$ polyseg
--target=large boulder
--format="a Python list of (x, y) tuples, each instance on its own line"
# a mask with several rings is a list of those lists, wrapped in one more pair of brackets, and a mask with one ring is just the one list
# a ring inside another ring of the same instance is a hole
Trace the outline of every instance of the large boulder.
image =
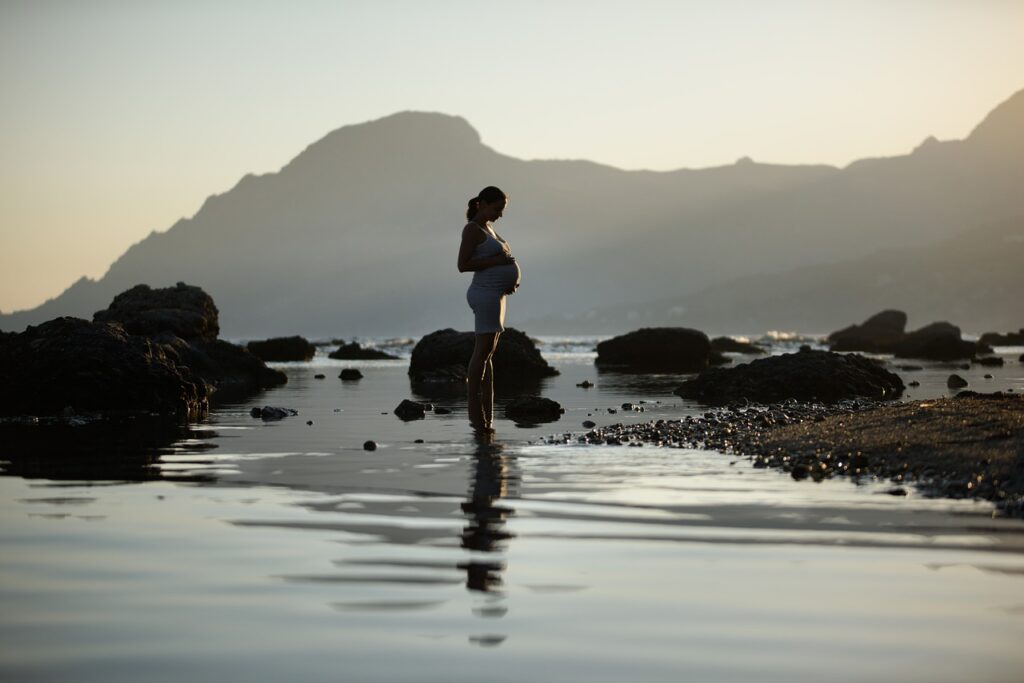
[(797, 353), (763, 358), (730, 369), (710, 368), (701, 372), (699, 376), (682, 384), (674, 393), (682, 397), (713, 405), (722, 405), (743, 400), (760, 403), (772, 403), (790, 399), (829, 402), (858, 397), (877, 399), (890, 399), (898, 397), (905, 387), (899, 376), (886, 370), (867, 358), (857, 355), (808, 350)]
[(893, 346), (904, 338), (907, 319), (906, 313), (896, 310), (885, 310), (873, 316), (860, 325), (852, 325), (829, 335), (827, 339), (831, 351), (859, 351), (875, 353), (890, 353)]
[(696, 372), (707, 368), (714, 360), (709, 339), (703, 332), (685, 328), (645, 328), (598, 343), (596, 364), (600, 367), (642, 372)]
[(218, 310), (212, 298), (200, 288), (180, 282), (174, 287), (154, 289), (144, 284), (138, 285), (116, 296), (108, 308), (95, 313), (92, 319), (96, 322), (120, 322), (129, 334), (151, 337), (166, 331), (188, 341), (200, 340), (209, 341), (217, 339), (219, 332)]
[(259, 341), (250, 341), (246, 347), (250, 353), (262, 360), (268, 362), (307, 361), (311, 360), (315, 354), (316, 346), (301, 336), (291, 336), (289, 337), (280, 337)]
[(397, 359), (398, 357), (376, 349), (363, 347), (357, 342), (342, 343), (339, 348), (329, 354), (329, 358), (343, 360), (378, 360)]
[(110, 322), (90, 322), (82, 319), (61, 317), (27, 329), (21, 334), (4, 336), (0, 348), (0, 415), (28, 415), (47, 416), (85, 412), (129, 411), (155, 413), (183, 420), (200, 419), (208, 410), (208, 386), (189, 366), (178, 363), (163, 345), (144, 337), (128, 334), (121, 324)]
[[(408, 373), (414, 384), (462, 384), (465, 380), (467, 367), (475, 345), (475, 335), (471, 332), (458, 332), (452, 329), (443, 329), (424, 336), (413, 349)], [(545, 361), (533, 341), (524, 332), (508, 327), (501, 335), (492, 359), (497, 387), (507, 383), (530, 383), (559, 373)]]
[(948, 361), (971, 358), (983, 348), (976, 343), (962, 339), (960, 328), (947, 322), (936, 322), (908, 334), (891, 348), (896, 357), (905, 358), (916, 358), (941, 361)]
[(1004, 334), (993, 332), (989, 332), (982, 335), (979, 340), (979, 343), (991, 346), (1019, 346), (1024, 345), (1024, 327), (1017, 332), (1011, 332)]
[(162, 346), (164, 352), (178, 364), (186, 366), (216, 390), (216, 400), (229, 400), (244, 394), (283, 384), (288, 380), (282, 372), (268, 368), (263, 361), (241, 347), (216, 338), (219, 331), (218, 311), (213, 299), (200, 288), (179, 282), (175, 287), (153, 289), (146, 285), (138, 285), (116, 296), (108, 308), (93, 315), (96, 322), (118, 322), (130, 334), (145, 337)]

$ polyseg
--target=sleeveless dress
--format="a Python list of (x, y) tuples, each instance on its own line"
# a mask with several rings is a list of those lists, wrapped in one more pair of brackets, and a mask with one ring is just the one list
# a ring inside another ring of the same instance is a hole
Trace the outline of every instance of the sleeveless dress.
[[(475, 334), (504, 332), (505, 301), (507, 292), (516, 286), (521, 278), (518, 263), (513, 263), (496, 266), (474, 272), (473, 278), (466, 295), (468, 304), (474, 313), (475, 323)], [(484, 241), (477, 245), (471, 259), (495, 257), (504, 253), (507, 243), (496, 238), (490, 231), (480, 228), (485, 235)]]

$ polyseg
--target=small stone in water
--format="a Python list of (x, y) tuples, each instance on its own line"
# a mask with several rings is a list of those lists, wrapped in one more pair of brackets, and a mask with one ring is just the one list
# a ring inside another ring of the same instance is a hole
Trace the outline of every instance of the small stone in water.
[(321, 380), (325, 379), (326, 376), (323, 374), (318, 374), (314, 375), (315, 380), (316, 379)]
[(306, 423), (308, 427), (309, 426), (313, 425), (313, 421), (312, 420), (308, 420)]
[(377, 444), (371, 440), (367, 440), (363, 445), (363, 449), (367, 451), (375, 451), (377, 448)]
[(582, 426), (585, 428), (592, 428), (596, 426), (597, 425), (593, 421), (587, 420), (582, 422)]

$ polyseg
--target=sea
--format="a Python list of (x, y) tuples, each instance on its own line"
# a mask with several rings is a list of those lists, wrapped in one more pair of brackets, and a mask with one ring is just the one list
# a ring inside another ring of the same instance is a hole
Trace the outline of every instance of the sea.
[[(672, 394), (685, 376), (599, 372), (594, 363), (597, 338), (540, 337), (541, 354), (561, 373), (538, 387), (566, 410), (557, 422), (519, 426), (503, 414), (510, 395), (498, 392), (493, 439), (476, 439), (469, 426), (464, 395), (419, 396), (406, 376), (413, 339), (360, 339), (400, 356), (398, 360), (337, 361), (323, 345), (311, 361), (273, 364), (288, 374), (288, 384), (218, 408), (165, 443), (140, 453), (135, 469), (18, 471), (0, 446), (0, 660), (2, 681), (150, 682), (277, 681), (407, 682), (550, 681), (810, 681), (1017, 682), (1024, 668), (1024, 520), (1004, 517), (988, 502), (929, 498), (908, 486), (909, 496), (891, 496), (892, 482), (872, 480), (796, 481), (783, 472), (756, 468), (741, 455), (675, 447), (582, 445), (585, 420), (604, 425), (700, 415), (709, 410)], [(926, 400), (951, 394), (945, 379), (955, 371), (976, 391), (1024, 391), (1023, 347), (1002, 347), (1002, 368), (921, 363), (919, 370), (899, 371), (905, 382), (918, 381), (903, 400)], [(774, 354), (820, 344), (814, 336), (775, 332), (759, 338)], [(404, 423), (392, 411), (406, 397), (449, 410)], [(268, 423), (249, 414), (263, 405), (294, 409), (298, 414)], [(353, 366), (363, 373), (360, 381), (340, 381), (339, 371)]]

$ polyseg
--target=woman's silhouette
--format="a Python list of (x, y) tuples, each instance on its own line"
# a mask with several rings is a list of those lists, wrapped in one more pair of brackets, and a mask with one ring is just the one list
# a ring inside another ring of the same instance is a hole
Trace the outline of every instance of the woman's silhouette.
[(467, 293), (467, 300), (475, 316), (475, 346), (467, 369), (467, 393), (470, 423), (477, 429), (488, 431), (492, 430), (494, 394), (494, 378), (492, 356), (497, 346), (499, 336), (504, 329), (505, 299), (519, 287), (520, 269), (508, 243), (494, 231), (493, 222), (501, 218), (508, 203), (508, 196), (496, 187), (488, 186), (468, 202), (467, 223), (463, 229), (457, 264), (459, 272), (473, 272), (473, 279)]

